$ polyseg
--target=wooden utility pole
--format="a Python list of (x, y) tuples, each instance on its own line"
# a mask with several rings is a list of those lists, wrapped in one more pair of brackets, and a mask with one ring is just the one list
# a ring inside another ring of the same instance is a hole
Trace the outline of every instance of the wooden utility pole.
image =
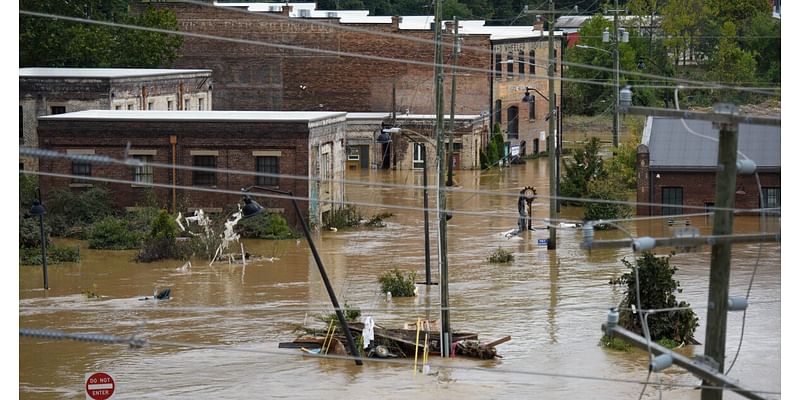
[(550, 208), (548, 228), (549, 231), (548, 250), (555, 250), (557, 246), (556, 239), (556, 231), (555, 226), (557, 218), (557, 197), (558, 178), (557, 174), (558, 168), (558, 160), (556, 146), (556, 132), (555, 132), (557, 112), (555, 106), (556, 102), (554, 76), (555, 72), (554, 35), (553, 29), (554, 23), (554, 0), (549, 0), (549, 21), (548, 60), (549, 110), (550, 115), (549, 122), (548, 152), (548, 156), (550, 163)]
[(436, 0), (435, 23), (435, 75), (436, 126), (438, 183), (437, 187), (438, 195), (439, 235), (440, 294), (441, 318), (441, 332), (440, 345), (442, 357), (449, 357), (452, 338), (450, 326), (449, 305), (449, 296), (446, 231), (447, 227), (446, 216), (446, 199), (444, 190), (445, 184), (445, 166), (443, 108), (443, 82), (442, 19), (442, 0)]
[(454, 17), (453, 34), (454, 39), (452, 52), (451, 83), (450, 117), (449, 136), (449, 142), (447, 156), (448, 163), (447, 168), (447, 181), (446, 185), (449, 187), (453, 185), (453, 140), (455, 125), (454, 117), (455, 113), (456, 93), (456, 69), (458, 57), (460, 50), (458, 32), (459, 26), (458, 17)]
[[(709, 280), (709, 297), (707, 313), (707, 323), (705, 345), (705, 356), (715, 361), (720, 372), (724, 372), (725, 345), (726, 341), (727, 308), (729, 289), (731, 250), (732, 246), (729, 241), (712, 245), (711, 254), (711, 266)], [(736, 164), (738, 144), (738, 122), (732, 118), (729, 122), (715, 122), (714, 126), (719, 129), (718, 164), (719, 169), (716, 175), (715, 207), (718, 207), (714, 214), (713, 235), (730, 235), (733, 230), (733, 209), (735, 205)], [(719, 104), (714, 107), (714, 112), (718, 114), (726, 114), (732, 117), (738, 115), (738, 108), (731, 104)], [(701, 396), (702, 400), (722, 399), (722, 390), (702, 389)]]
[(618, 24), (619, 4), (618, 0), (615, 0), (614, 20), (613, 21), (614, 52), (613, 57), (614, 57), (615, 93), (615, 109), (613, 114), (612, 143), (614, 148), (614, 152), (616, 155), (616, 149), (619, 145), (619, 117), (620, 97), (619, 93), (620, 89), (619, 66), (619, 31)]

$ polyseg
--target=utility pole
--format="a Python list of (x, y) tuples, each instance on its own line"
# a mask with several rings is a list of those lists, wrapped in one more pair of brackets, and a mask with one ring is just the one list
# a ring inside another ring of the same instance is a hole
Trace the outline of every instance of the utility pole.
[(614, 21), (614, 52), (613, 57), (614, 55), (615, 93), (615, 110), (613, 116), (612, 139), (612, 143), (615, 150), (619, 145), (619, 117), (620, 97), (619, 93), (620, 89), (619, 68), (619, 35), (618, 22), (619, 4), (618, 0), (615, 0)]
[(445, 168), (444, 135), (443, 112), (443, 73), (442, 34), (441, 28), (442, 22), (442, 0), (436, 0), (435, 17), (435, 76), (436, 126), (438, 181), (438, 188), (439, 241), (440, 287), (441, 327), (440, 347), (442, 357), (449, 357), (452, 338), (450, 328), (449, 303), (449, 296), (446, 231), (447, 227), (445, 208), (446, 210), (446, 199), (444, 190), (445, 184)]
[(453, 186), (453, 140), (455, 125), (454, 117), (455, 113), (456, 93), (456, 69), (458, 57), (460, 50), (458, 32), (459, 26), (458, 17), (454, 16), (454, 39), (452, 55), (452, 64), (451, 71), (452, 75), (451, 82), (450, 118), (449, 142), (447, 158), (448, 162), (447, 169), (447, 181), (446, 185), (449, 187)]
[[(712, 245), (711, 254), (711, 266), (709, 280), (709, 299), (707, 313), (707, 324), (704, 356), (715, 361), (720, 372), (724, 372), (727, 314), (729, 289), (731, 250), (732, 246), (730, 241)], [(727, 122), (715, 122), (714, 126), (719, 129), (718, 164), (719, 169), (716, 175), (715, 211), (712, 235), (727, 235), (733, 232), (733, 213), (732, 209), (735, 205), (735, 190), (737, 166), (738, 132), (738, 122), (732, 119)], [(731, 104), (719, 104), (714, 107), (714, 113), (736, 116), (739, 108)], [(722, 400), (722, 390), (702, 389), (701, 396), (702, 400)]]
[(557, 197), (558, 178), (557, 174), (558, 168), (558, 160), (556, 147), (555, 128), (557, 113), (555, 105), (556, 100), (554, 79), (555, 69), (554, 38), (553, 25), (554, 27), (554, 0), (549, 0), (549, 28), (548, 58), (549, 62), (548, 69), (549, 102), (549, 110), (550, 114), (549, 123), (548, 152), (550, 164), (550, 208), (548, 228), (549, 231), (548, 250), (555, 250), (557, 246), (556, 239), (556, 230), (554, 225), (557, 219)]

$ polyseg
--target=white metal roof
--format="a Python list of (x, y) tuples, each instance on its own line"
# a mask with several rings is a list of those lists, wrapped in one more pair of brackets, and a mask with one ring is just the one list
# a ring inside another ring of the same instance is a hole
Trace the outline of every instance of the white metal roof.
[(346, 112), (302, 111), (166, 111), (102, 110), (89, 110), (76, 112), (39, 117), (44, 120), (98, 120), (121, 121), (137, 120), (142, 121), (218, 121), (245, 122), (249, 121), (278, 122), (309, 122), (337, 118), (344, 120)]
[(203, 73), (211, 74), (212, 70), (208, 69), (146, 69), (124, 68), (42, 68), (35, 67), (31, 68), (19, 68), (19, 77), (54, 78), (102, 78), (106, 79), (111, 78), (138, 77), (171, 75), (180, 74)]

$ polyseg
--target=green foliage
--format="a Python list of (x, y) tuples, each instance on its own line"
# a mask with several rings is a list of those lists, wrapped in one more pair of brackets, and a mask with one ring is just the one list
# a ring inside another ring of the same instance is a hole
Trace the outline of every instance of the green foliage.
[(27, 214), (32, 206), (33, 200), (38, 198), (37, 190), (38, 186), (38, 178), (34, 175), (19, 174), (19, 205), (20, 213)]
[(583, 198), (587, 197), (589, 190), (589, 182), (594, 179), (602, 179), (606, 177), (606, 173), (603, 167), (603, 161), (599, 154), (600, 146), (599, 138), (593, 137), (589, 141), (584, 148), (574, 150), (572, 163), (565, 160), (564, 173), (561, 179), (561, 195), (567, 197)]
[(108, 216), (113, 215), (114, 207), (109, 189), (104, 185), (97, 185), (85, 191), (74, 192), (68, 189), (57, 189), (49, 196), (45, 206), (47, 210), (46, 221), (52, 228), (53, 235), (59, 237), (71, 237), (83, 239), (85, 232), (90, 225)]
[(381, 284), (381, 293), (391, 292), (393, 297), (410, 297), (415, 296), (415, 290), (416, 272), (412, 271), (408, 272), (404, 275), (403, 272), (396, 268), (385, 272), (379, 276), (378, 281)]
[(632, 135), (628, 141), (620, 144), (616, 151), (616, 155), (607, 162), (606, 169), (610, 181), (618, 182), (623, 190), (635, 190), (637, 186), (637, 178), (636, 161), (637, 149), (640, 135)]
[[(76, 262), (80, 261), (80, 252), (78, 247), (53, 245), (52, 244), (47, 247), (47, 260), (48, 264), (56, 264), (66, 262)], [(20, 265), (42, 265), (41, 250), (39, 247), (20, 247), (19, 252), (19, 261)]]
[[(622, 275), (618, 280), (612, 280), (611, 284), (619, 284), (626, 287), (625, 295), (620, 305), (620, 325), (643, 336), (643, 332), (638, 313), (634, 315), (630, 310), (632, 305), (639, 309), (660, 309), (665, 308), (688, 307), (689, 303), (676, 301), (675, 293), (681, 293), (680, 283), (672, 278), (678, 269), (670, 264), (670, 256), (658, 257), (648, 251), (635, 260), (639, 277), (639, 290), (641, 298), (641, 307), (637, 306), (636, 291), (636, 283), (634, 265), (624, 259), (620, 261), (632, 271)], [(648, 315), (648, 324), (652, 340), (656, 341), (666, 338), (679, 343), (694, 343), (693, 334), (699, 324), (697, 316), (691, 308), (655, 313)]]
[(632, 349), (632, 345), (619, 338), (614, 338), (604, 334), (601, 338), (600, 342), (604, 347), (612, 349), (612, 350), (628, 352)]
[[(632, 209), (629, 205), (599, 202), (590, 202), (585, 204), (584, 211), (584, 220), (593, 221), (604, 219), (617, 219), (629, 217), (632, 213)], [(619, 181), (611, 179), (605, 180), (593, 180), (589, 183), (587, 197), (593, 199), (612, 200), (623, 201), (627, 200), (626, 195), (626, 188), (621, 185)], [(607, 224), (595, 224), (594, 228), (599, 230), (611, 228), (613, 227)]]
[[(357, 322), (361, 315), (361, 311), (359, 307), (351, 306), (345, 302), (343, 312), (346, 322)], [(317, 319), (329, 325), (333, 320), (335, 324), (338, 321), (338, 317), (335, 311), (331, 313), (317, 316)]]
[(335, 228), (339, 229), (358, 226), (362, 218), (360, 213), (353, 205), (346, 205), (341, 208), (335, 208), (331, 211), (327, 221), (325, 223), (324, 228)]
[[(740, 48), (736, 40), (736, 25), (732, 22), (725, 22), (722, 28), (723, 37), (719, 44), (718, 50), (712, 59), (712, 75), (717, 81), (729, 84), (736, 84), (741, 83), (747, 85), (756, 81), (756, 75), (757, 63), (754, 54)], [(717, 100), (722, 100), (731, 101), (731, 95), (740, 102), (747, 101), (749, 97), (747, 92), (729, 91), (722, 91)]]
[(288, 224), (286, 220), (281, 214), (273, 213), (269, 214), (263, 213), (247, 219), (241, 219), (237, 224), (235, 228), (237, 233), (243, 238), (253, 238), (275, 240), (299, 238), (300, 234), (294, 231)]
[[(182, 41), (181, 36), (121, 28), (111, 27), (20, 15), (19, 24), (19, 52), (20, 66), (53, 67), (122, 67), (153, 68), (167, 66), (177, 57)], [(129, 0), (66, 0), (57, 2), (46, 0), (20, 0), (20, 9), (67, 16), (107, 21), (172, 30), (178, 30), (177, 19), (173, 11), (163, 9), (159, 10), (149, 7), (139, 15), (128, 15)]]
[(365, 226), (372, 227), (386, 227), (384, 220), (393, 216), (394, 214), (387, 212), (383, 212), (373, 215), (365, 224)]
[(481, 152), (480, 156), (481, 160), (481, 169), (487, 169), (497, 165), (498, 161), (504, 157), (504, 139), (501, 131), (501, 127), (499, 123), (494, 123), (493, 132), (485, 152)]
[[(25, 215), (21, 213), (19, 220), (19, 243), (20, 247), (34, 247), (39, 248), (41, 244), (41, 234), (40, 230), (39, 217), (33, 217)], [(49, 243), (50, 227), (45, 224), (45, 241)]]
[(125, 220), (109, 216), (97, 222), (90, 227), (88, 238), (89, 248), (96, 249), (111, 249), (115, 250), (132, 249), (138, 248), (142, 239), (141, 235), (129, 229), (128, 222)]
[(148, 236), (148, 239), (160, 240), (161, 239), (174, 240), (178, 232), (178, 228), (177, 224), (171, 215), (165, 210), (159, 210), (157, 214), (152, 219)]
[(489, 256), (488, 261), (492, 263), (508, 263), (513, 261), (514, 259), (513, 253), (499, 247)]

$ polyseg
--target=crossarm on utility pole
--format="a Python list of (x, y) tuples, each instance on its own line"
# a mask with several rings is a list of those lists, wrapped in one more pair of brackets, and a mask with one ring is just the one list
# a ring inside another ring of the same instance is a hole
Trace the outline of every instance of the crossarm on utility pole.
[(602, 323), (602, 331), (605, 333), (610, 333), (610, 336), (618, 338), (643, 350), (650, 350), (655, 356), (667, 353), (671, 355), (674, 364), (688, 371), (699, 378), (720, 387), (712, 390), (731, 390), (749, 399), (762, 400), (765, 398), (756, 394), (751, 390), (741, 385), (738, 381), (719, 372), (712, 366), (702, 361), (689, 358), (679, 353), (674, 352), (652, 341), (648, 344), (647, 340), (641, 336), (617, 325), (609, 331), (607, 329), (607, 323)]
[[(655, 242), (655, 247), (694, 247), (702, 245), (712, 245), (722, 243), (748, 243), (779, 242), (781, 239), (781, 233), (765, 233), (763, 234), (753, 234), (739, 235), (735, 234), (729, 235), (720, 235), (689, 237), (678, 237), (654, 238)], [(588, 246), (592, 249), (630, 247), (633, 241), (629, 239), (619, 239), (615, 240), (594, 241)]]

